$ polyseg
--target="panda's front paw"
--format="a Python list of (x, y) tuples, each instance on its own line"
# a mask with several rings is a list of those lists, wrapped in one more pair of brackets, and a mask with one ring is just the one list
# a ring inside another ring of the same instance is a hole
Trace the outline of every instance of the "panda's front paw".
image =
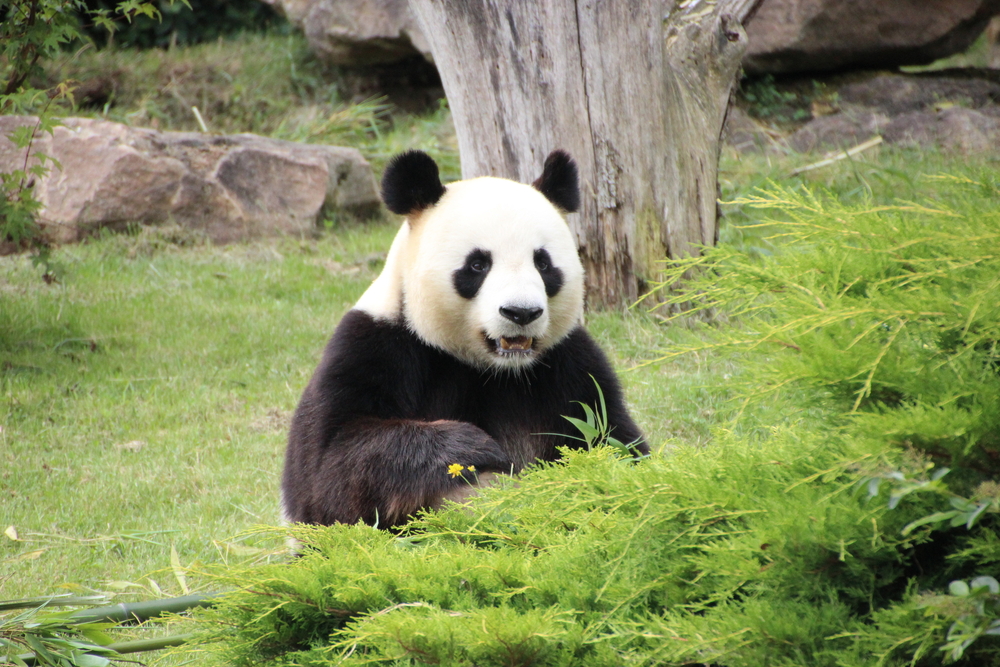
[(512, 469), (512, 462), (507, 454), (493, 438), (480, 428), (470, 423), (457, 421), (439, 421), (431, 423), (438, 429), (439, 439), (438, 460), (443, 472), (447, 472), (452, 478), (463, 477), (459, 481), (474, 482), (476, 474), (500, 472), (509, 473)]
[(458, 485), (445, 492), (437, 501), (431, 503), (430, 507), (433, 509), (438, 509), (442, 507), (446, 501), (462, 504), (470, 498), (478, 495), (481, 488), (491, 485), (504, 476), (498, 473), (487, 472), (480, 474), (476, 474), (473, 481)]

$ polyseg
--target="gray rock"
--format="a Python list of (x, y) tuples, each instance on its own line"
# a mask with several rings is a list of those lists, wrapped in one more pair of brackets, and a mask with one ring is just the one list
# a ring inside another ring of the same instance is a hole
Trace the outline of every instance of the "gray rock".
[(918, 75), (896, 74), (880, 74), (866, 80), (846, 84), (838, 89), (839, 102), (872, 108), (891, 115), (917, 111), (931, 110), (938, 104), (956, 104), (977, 109), (1000, 101), (1000, 74), (983, 71), (971, 72), (982, 76), (971, 76), (969, 72), (947, 71)]
[(765, 0), (747, 27), (749, 48), (744, 60), (744, 68), (750, 74), (828, 71), (849, 68), (881, 69), (910, 64), (924, 64), (964, 50), (980, 35), (992, 16), (1000, 13), (1000, 0)]
[(780, 135), (754, 120), (742, 109), (736, 106), (731, 106), (727, 112), (722, 138), (725, 143), (741, 153), (752, 153), (761, 152), (774, 147), (780, 143)]
[(951, 152), (974, 153), (995, 151), (1000, 141), (1000, 114), (989, 114), (966, 108), (952, 107), (939, 112), (912, 112), (900, 115), (892, 120), (885, 129), (883, 135), (886, 143), (915, 147), (936, 147)]
[(791, 135), (788, 141), (789, 146), (799, 152), (809, 152), (833, 149), (846, 149), (861, 143), (881, 133), (882, 129), (889, 123), (889, 118), (882, 114), (871, 112), (849, 112), (815, 118)]
[[(132, 223), (156, 224), (169, 221), (204, 233), (215, 242), (228, 242), (280, 232), (310, 233), (324, 214), (341, 209), (360, 216), (372, 215), (380, 206), (372, 170), (356, 149), (298, 144), (246, 134), (225, 136), (147, 130), (94, 119), (66, 118), (52, 135), (37, 135), (31, 148), (57, 160), (45, 176), (35, 178), (34, 193), (43, 206), (39, 216), (48, 237), (57, 242), (75, 241), (103, 227), (120, 228)], [(0, 116), (0, 172), (24, 167), (25, 152), (6, 138), (18, 127), (36, 123), (34, 117)]]
[(892, 117), (876, 112), (848, 112), (814, 119), (794, 133), (788, 140), (789, 146), (798, 152), (812, 152), (833, 149), (847, 149), (880, 134), (887, 144), (967, 154), (994, 151), (1000, 143), (1000, 108), (987, 106), (981, 111), (960, 107), (951, 107), (940, 111), (912, 111)]
[(396, 62), (420, 54), (433, 63), (429, 45), (422, 33), (418, 22), (410, 11), (407, 0), (263, 0), (282, 11), (290, 22), (302, 29), (311, 47), (320, 58), (330, 63), (340, 65), (370, 65)]

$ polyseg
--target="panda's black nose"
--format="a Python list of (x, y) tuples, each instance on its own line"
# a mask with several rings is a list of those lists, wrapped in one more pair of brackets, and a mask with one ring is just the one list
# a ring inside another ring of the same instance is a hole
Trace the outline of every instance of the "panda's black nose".
[(519, 325), (526, 325), (536, 320), (543, 313), (543, 309), (538, 307), (527, 308), (521, 307), (500, 307), (499, 312), (505, 318)]

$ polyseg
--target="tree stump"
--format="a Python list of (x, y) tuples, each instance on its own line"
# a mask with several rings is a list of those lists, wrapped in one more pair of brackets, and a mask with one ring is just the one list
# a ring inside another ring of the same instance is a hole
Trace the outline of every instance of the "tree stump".
[(742, 25), (761, 0), (531, 0), (410, 0), (433, 52), (455, 122), (464, 178), (493, 175), (529, 182), (536, 178), (549, 151), (566, 148), (578, 163), (581, 180), (581, 208), (570, 219), (587, 273), (588, 306), (618, 308), (632, 303), (658, 275), (660, 260), (698, 253), (697, 246), (714, 244), (717, 234), (717, 171), (721, 131), (747, 41)]

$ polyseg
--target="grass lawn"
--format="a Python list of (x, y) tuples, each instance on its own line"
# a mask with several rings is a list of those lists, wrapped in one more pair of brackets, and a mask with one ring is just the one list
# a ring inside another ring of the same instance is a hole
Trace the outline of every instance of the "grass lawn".
[[(65, 586), (134, 593), (138, 597), (180, 594), (199, 583), (191, 573), (181, 585), (171, 562), (196, 571), (199, 563), (268, 556), (279, 545), (254, 543), (238, 536), (253, 524), (274, 524), (279, 518), (278, 483), (288, 420), (337, 320), (374, 278), (396, 227), (393, 221), (339, 228), (317, 240), (284, 239), (221, 248), (181, 244), (165, 230), (148, 230), (134, 235), (108, 236), (56, 253), (65, 273), (61, 283), (47, 286), (26, 257), (0, 259), (0, 451), (3, 530), (12, 525), (18, 539), (0, 535), (0, 600), (57, 592)], [(695, 444), (707, 443), (721, 404), (706, 393), (715, 367), (702, 358), (646, 367), (622, 374), (637, 417), (655, 445), (671, 437)], [(623, 370), (649, 359), (672, 337), (693, 335), (683, 329), (672, 333), (648, 315), (593, 315), (589, 325)]]
[[(278, 482), (288, 419), (334, 325), (375, 276), (397, 226), (393, 220), (366, 225), (343, 225), (316, 239), (283, 239), (215, 248), (168, 229), (105, 237), (55, 253), (66, 273), (59, 284), (47, 285), (26, 257), (0, 258), (0, 489), (3, 510), (0, 530), (14, 526), (0, 541), (0, 600), (56, 592), (67, 586), (133, 594), (137, 597), (182, 594), (184, 586), (198, 588), (198, 564), (273, 556), (281, 545), (259, 544), (239, 534), (252, 526), (279, 520)], [(706, 444), (737, 407), (721, 384), (735, 367), (699, 354), (661, 364), (643, 365), (669, 344), (698, 338), (697, 328), (665, 326), (653, 316), (636, 312), (590, 314), (588, 324), (620, 370), (636, 417), (655, 447)], [(903, 177), (891, 180), (908, 156), (887, 151), (875, 162), (838, 166), (821, 176), (846, 199), (866, 193), (865, 179), (903, 195), (922, 183), (912, 166)], [(760, 184), (768, 161), (775, 176), (790, 168), (793, 158), (729, 158), (724, 165), (725, 189), (732, 195)], [(751, 218), (731, 207), (724, 237), (750, 248), (767, 248), (741, 224)], [(943, 158), (929, 157), (916, 166), (932, 171), (948, 167)], [(193, 570), (181, 584), (171, 563)]]

